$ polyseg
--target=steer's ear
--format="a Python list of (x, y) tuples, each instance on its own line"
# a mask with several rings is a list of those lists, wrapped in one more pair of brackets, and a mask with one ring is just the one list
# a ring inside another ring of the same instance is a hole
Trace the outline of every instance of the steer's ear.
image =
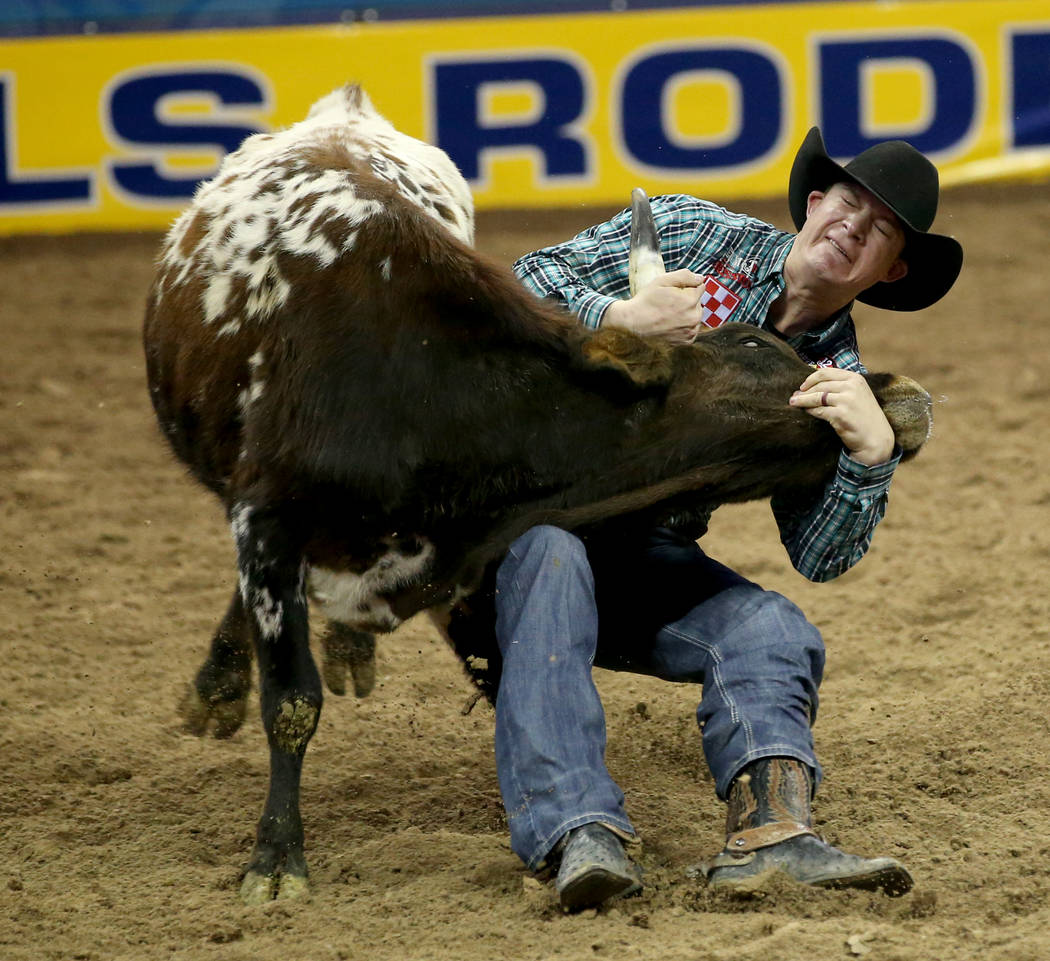
[(626, 330), (611, 327), (600, 329), (583, 343), (582, 352), (588, 366), (597, 369), (610, 369), (620, 372), (640, 387), (655, 387), (669, 384), (672, 375), (671, 346), (661, 341), (648, 340)]

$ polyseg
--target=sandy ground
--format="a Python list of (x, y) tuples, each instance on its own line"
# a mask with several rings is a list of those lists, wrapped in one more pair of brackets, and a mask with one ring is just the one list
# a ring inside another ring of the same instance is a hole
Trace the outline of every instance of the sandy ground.
[[(710, 893), (685, 870), (720, 845), (723, 813), (701, 759), (692, 688), (598, 672), (609, 723), (609, 766), (627, 791), (648, 880), (644, 895), (583, 916), (561, 916), (551, 891), (529, 878), (508, 848), (492, 758), (490, 708), (461, 713), (471, 687), (427, 621), (420, 617), (380, 642), (378, 686), (367, 700), (329, 698), (307, 760), (302, 794), (314, 891), (309, 900), (248, 910), (237, 899), (238, 873), (250, 849), (268, 775), (264, 737), (255, 715), (230, 742), (182, 734), (174, 707), (204, 652), (234, 580), (232, 547), (218, 505), (185, 477), (159, 440), (145, 390), (138, 329), (157, 236), (10, 239), (0, 242), (0, 653), (0, 959), (157, 959), (441, 959), (807, 959), (843, 958), (1034, 961), (1050, 957), (1050, 782), (1047, 778), (1050, 640), (1047, 592), (1050, 488), (1044, 450), (1050, 350), (1045, 255), (1050, 219), (1045, 185), (960, 190), (945, 196), (939, 225), (963, 241), (968, 263), (953, 293), (921, 316), (857, 311), (863, 354), (870, 367), (904, 372), (923, 382), (936, 398), (936, 430), (929, 447), (894, 480), (891, 509), (866, 560), (834, 583), (812, 586), (790, 569), (765, 504), (721, 509), (704, 544), (711, 553), (799, 602), (824, 633), (830, 656), (816, 735), (827, 775), (816, 811), (828, 839), (860, 853), (898, 855), (914, 871), (917, 888), (905, 898), (803, 889), (784, 882), (744, 899)], [(602, 213), (582, 210), (558, 215), (482, 218), (479, 245), (505, 259), (583, 227)], [(735, 205), (784, 224), (782, 205)]]

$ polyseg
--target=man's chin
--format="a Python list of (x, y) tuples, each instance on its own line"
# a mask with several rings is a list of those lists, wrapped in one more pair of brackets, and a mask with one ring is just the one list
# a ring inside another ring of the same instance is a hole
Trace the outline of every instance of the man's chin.
[(812, 265), (814, 274), (819, 280), (831, 286), (837, 287), (850, 284), (852, 280), (851, 273), (852, 265), (845, 261), (838, 255), (816, 257)]

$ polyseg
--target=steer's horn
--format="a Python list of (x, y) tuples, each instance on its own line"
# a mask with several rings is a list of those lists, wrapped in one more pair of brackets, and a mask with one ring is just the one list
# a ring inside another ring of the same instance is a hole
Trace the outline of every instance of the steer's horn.
[(631, 227), (629, 265), (630, 296), (635, 296), (640, 290), (657, 277), (667, 272), (659, 248), (659, 237), (646, 192), (640, 187), (633, 190), (631, 196)]

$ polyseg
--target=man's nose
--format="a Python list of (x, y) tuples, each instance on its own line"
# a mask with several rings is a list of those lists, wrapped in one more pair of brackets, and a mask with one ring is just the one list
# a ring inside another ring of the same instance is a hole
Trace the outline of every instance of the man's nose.
[(867, 232), (871, 225), (872, 219), (870, 211), (862, 208), (857, 210), (851, 211), (848, 216), (844, 219), (844, 225), (848, 235), (862, 242)]

